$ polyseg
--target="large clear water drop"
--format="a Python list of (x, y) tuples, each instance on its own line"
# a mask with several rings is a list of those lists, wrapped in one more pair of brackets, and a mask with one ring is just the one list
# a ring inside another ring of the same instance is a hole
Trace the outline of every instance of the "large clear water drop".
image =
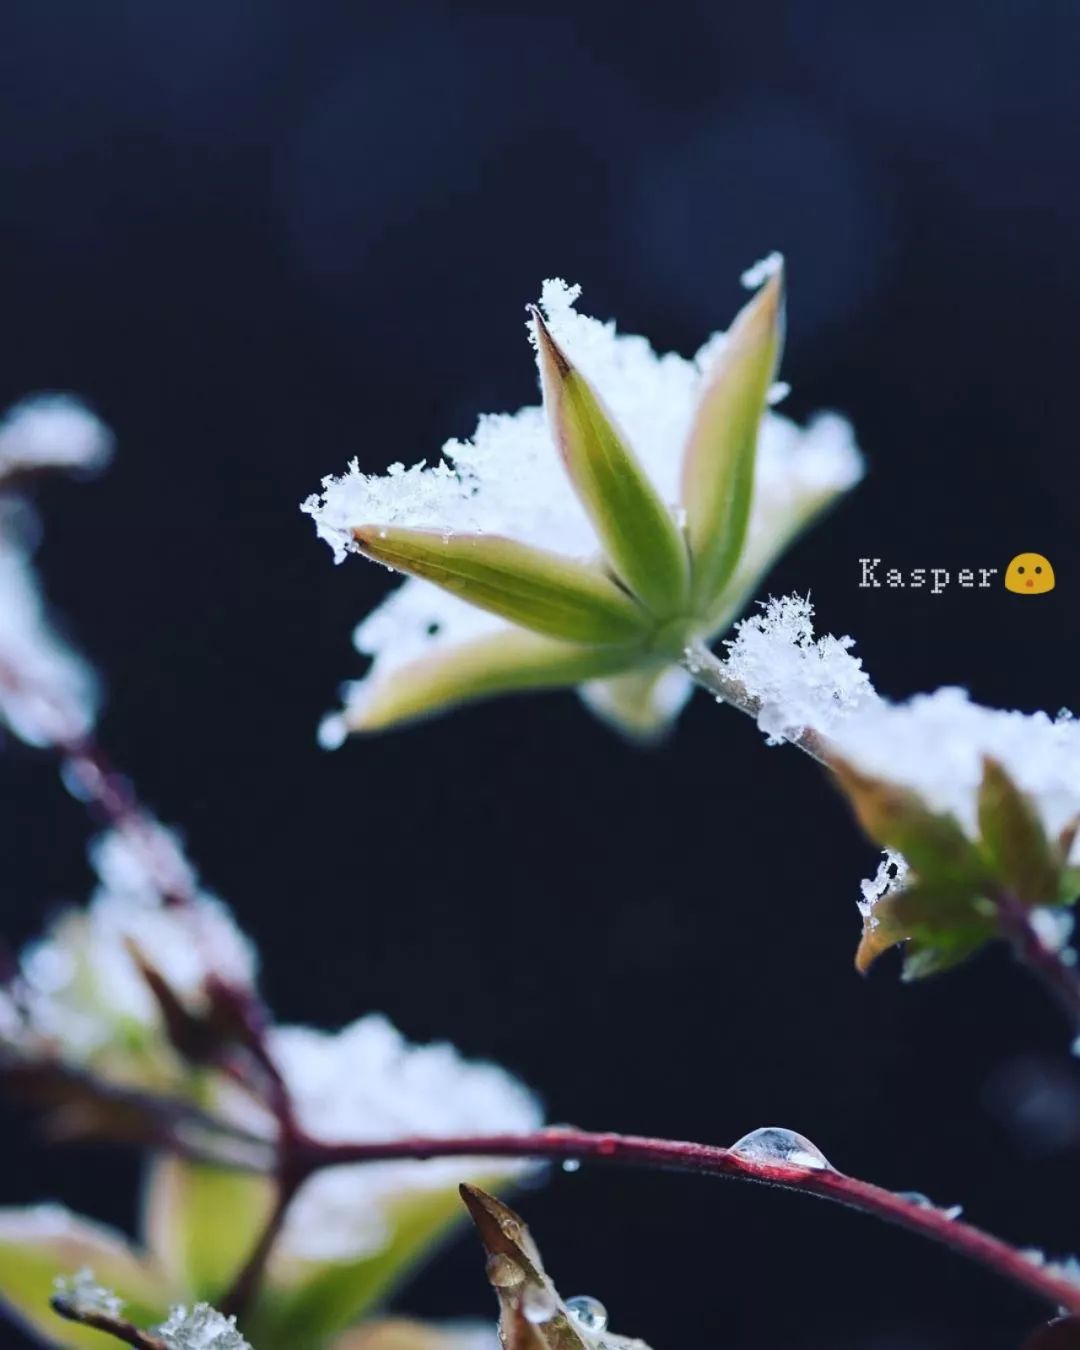
[(730, 1148), (731, 1153), (749, 1162), (807, 1170), (831, 1170), (831, 1165), (819, 1149), (806, 1137), (794, 1131), (781, 1127), (761, 1127), (748, 1133), (734, 1143)]
[(595, 1333), (601, 1333), (606, 1329), (608, 1321), (607, 1309), (600, 1301), (593, 1297), (585, 1295), (569, 1298), (566, 1303), (567, 1311), (577, 1324), (586, 1330)]

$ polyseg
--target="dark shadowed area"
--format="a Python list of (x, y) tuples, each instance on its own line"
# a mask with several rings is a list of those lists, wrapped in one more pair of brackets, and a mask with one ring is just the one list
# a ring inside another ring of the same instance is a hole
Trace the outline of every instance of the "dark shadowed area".
[[(1075, 431), (1080, 13), (1052, 0), (886, 4), (854, 0), (643, 6), (552, 0), (530, 8), (235, 0), (9, 0), (0, 41), (0, 404), (45, 387), (79, 392), (115, 427), (120, 453), (100, 481), (45, 485), (43, 566), (53, 598), (108, 680), (103, 738), (262, 946), (265, 990), (281, 1018), (332, 1026), (379, 1008), (415, 1039), (443, 1038), (508, 1065), (542, 1093), (553, 1120), (726, 1143), (762, 1123), (806, 1132), (841, 1169), (929, 1194), (1006, 1237), (1063, 1253), (1079, 1247), (1080, 1079), (1056, 1010), (1001, 951), (925, 985), (901, 986), (891, 957), (865, 981), (853, 972), (858, 884), (876, 860), (820, 771), (792, 750), (766, 749), (753, 724), (698, 697), (668, 744), (649, 754), (620, 743), (563, 694), (501, 702), (326, 755), (313, 735), (341, 680), (362, 671), (349, 631), (388, 589), (387, 573), (355, 561), (337, 569), (296, 504), (353, 455), (368, 470), (436, 455), (445, 438), (469, 434), (478, 415), (536, 400), (523, 308), (550, 274), (583, 284), (585, 310), (687, 355), (741, 303), (740, 270), (774, 247), (789, 257), (788, 412), (836, 406), (853, 417), (871, 471), (856, 493), (784, 558), (767, 591), (811, 591), (822, 630), (852, 634), (878, 687), (895, 696), (956, 682), (993, 705), (1050, 709), (1080, 704), (1080, 472)], [(521, 1199), (564, 1291), (602, 1297), (616, 1326), (664, 1350), (1016, 1350), (1043, 1310), (988, 1275), (899, 1232), (801, 1197), (728, 1183), (582, 1168)], [(0, 757), (1, 927), (15, 945), (89, 887), (83, 815), (42, 758), (13, 744)], [(123, 1225), (132, 1221), (134, 1164), (115, 1153), (48, 1149), (10, 1109), (4, 1116), (4, 1202), (54, 1198)], [(1022, 549), (1047, 554), (1058, 589), (1035, 600), (988, 590), (859, 588), (861, 557), (900, 567), (1000, 567)], [(463, 1237), (403, 1293), (399, 1305), (425, 1315), (490, 1312), (479, 1251)]]

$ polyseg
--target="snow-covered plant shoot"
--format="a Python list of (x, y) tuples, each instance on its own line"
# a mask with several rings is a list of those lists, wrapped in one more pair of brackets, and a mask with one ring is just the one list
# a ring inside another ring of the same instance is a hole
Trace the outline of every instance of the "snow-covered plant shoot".
[[(1009, 1245), (917, 1194), (892, 1192), (840, 1171), (813, 1142), (784, 1127), (761, 1126), (726, 1147), (546, 1125), (536, 1096), (496, 1065), (465, 1062), (450, 1045), (411, 1046), (382, 1015), (368, 1011), (337, 1032), (277, 1024), (259, 998), (257, 951), (223, 902), (205, 888), (179, 842), (112, 769), (96, 738), (97, 678), (55, 631), (33, 573), (26, 485), (47, 469), (93, 470), (112, 448), (108, 431), (76, 401), (49, 396), (17, 406), (0, 425), (0, 726), (56, 760), (65, 783), (102, 824), (89, 853), (98, 882), (86, 905), (63, 914), (25, 950), (0, 994), (0, 1065), (7, 1088), (37, 1101), (71, 1137), (118, 1140), (146, 1151), (149, 1169), (138, 1243), (53, 1204), (0, 1211), (0, 1298), (45, 1345), (93, 1346), (112, 1341), (153, 1350), (478, 1350), (618, 1350), (641, 1343), (613, 1333), (596, 1299), (561, 1297), (523, 1220), (494, 1195), (543, 1161), (658, 1166), (775, 1184), (839, 1202), (896, 1223), (989, 1267), (1068, 1320), (1080, 1316), (1080, 1265)], [(776, 411), (784, 306), (782, 261), (774, 254), (745, 275), (756, 293), (730, 326), (687, 361), (576, 312), (579, 289), (549, 280), (528, 320), (544, 405), (482, 419), (471, 441), (449, 441), (440, 459), (370, 477), (354, 464), (303, 504), (339, 562), (356, 553), (405, 574), (407, 580), (358, 626), (354, 641), (371, 665), (319, 731), (326, 747), (497, 694), (567, 687), (622, 733), (646, 741), (669, 730), (694, 686), (754, 717), (770, 745), (792, 744), (815, 757), (885, 854), (877, 876), (862, 883), (859, 969), (900, 944), (907, 979), (942, 971), (1001, 939), (1052, 991), (1080, 1037), (1080, 998), (1069, 910), (1080, 895), (1080, 722), (986, 709), (951, 687), (895, 704), (879, 696), (847, 638), (816, 637), (808, 600), (762, 594), (771, 564), (863, 471), (846, 421), (823, 414), (802, 428)], [(467, 1215), (477, 1226), (499, 1321), (421, 1324), (379, 1312), (437, 1239)]]

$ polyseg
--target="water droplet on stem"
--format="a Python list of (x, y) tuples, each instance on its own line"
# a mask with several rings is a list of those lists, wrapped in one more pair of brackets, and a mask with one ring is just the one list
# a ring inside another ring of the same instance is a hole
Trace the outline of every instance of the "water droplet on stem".
[(805, 1170), (832, 1170), (831, 1165), (819, 1149), (806, 1137), (794, 1131), (781, 1127), (761, 1127), (746, 1134), (730, 1147), (730, 1153), (749, 1162)]

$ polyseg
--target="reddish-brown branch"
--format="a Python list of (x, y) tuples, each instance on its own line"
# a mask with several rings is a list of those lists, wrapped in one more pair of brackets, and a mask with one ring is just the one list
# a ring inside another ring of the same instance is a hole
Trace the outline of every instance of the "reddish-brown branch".
[(191, 871), (170, 835), (151, 812), (140, 802), (130, 781), (113, 768), (104, 751), (90, 732), (77, 739), (59, 743), (55, 748), (61, 762), (61, 771), (68, 786), (101, 820), (125, 836), (141, 855), (148, 875), (167, 904), (188, 904), (194, 898)]
[(452, 1139), (414, 1138), (378, 1143), (332, 1144), (306, 1139), (300, 1147), (299, 1161), (306, 1176), (332, 1165), (410, 1158), (417, 1159), (460, 1156), (533, 1158), (553, 1161), (586, 1160), (732, 1177), (816, 1195), (908, 1229), (978, 1263), (1051, 1305), (1080, 1313), (1080, 1286), (1049, 1265), (1041, 1265), (1018, 1249), (938, 1209), (833, 1170), (812, 1170), (748, 1160), (720, 1146), (624, 1135), (554, 1128), (522, 1135), (479, 1135)]
[(142, 1330), (123, 1318), (84, 1308), (58, 1294), (50, 1302), (55, 1313), (66, 1320), (102, 1332), (123, 1343), (141, 1350), (167, 1350), (166, 1343), (158, 1337)]
[(130, 781), (115, 769), (91, 730), (84, 730), (80, 719), (72, 710), (49, 698), (48, 691), (31, 687), (16, 668), (0, 661), (0, 688), (19, 694), (32, 694), (48, 719), (47, 742), (42, 748), (58, 760), (61, 776), (74, 796), (85, 802), (92, 814), (124, 835), (140, 853), (149, 874), (166, 903), (188, 903), (192, 898), (191, 872), (168, 832), (139, 800)]
[(241, 1319), (258, 1291), (267, 1263), (280, 1234), (301, 1182), (300, 1177), (284, 1175), (278, 1179), (278, 1187), (273, 1207), (255, 1245), (222, 1302), (221, 1312)]

